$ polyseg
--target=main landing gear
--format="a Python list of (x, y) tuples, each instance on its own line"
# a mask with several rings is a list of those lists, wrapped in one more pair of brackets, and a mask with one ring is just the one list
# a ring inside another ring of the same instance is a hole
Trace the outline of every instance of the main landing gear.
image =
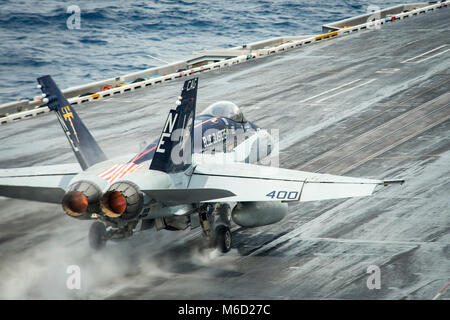
[(216, 227), (215, 232), (216, 234), (214, 246), (224, 253), (230, 251), (231, 247), (232, 238), (230, 228), (224, 225), (220, 225)]
[[(223, 253), (229, 252), (232, 245), (232, 234), (230, 230), (231, 222), (231, 209), (229, 205), (225, 203), (218, 203), (214, 204), (208, 204), (199, 208), (198, 212), (202, 229), (202, 235), (209, 247), (215, 247)], [(109, 222), (96, 221), (92, 223), (89, 232), (89, 243), (91, 248), (95, 250), (100, 250), (104, 248), (108, 240), (115, 239), (123, 239), (131, 236), (138, 223), (138, 220), (126, 222), (120, 225)], [(154, 221), (148, 221), (147, 225), (143, 225), (146, 221), (142, 221), (141, 230), (147, 229), (153, 226)]]
[(130, 222), (124, 225), (119, 228), (110, 228), (107, 230), (105, 223), (98, 221), (94, 221), (89, 230), (89, 243), (91, 248), (95, 250), (100, 250), (104, 248), (108, 240), (115, 239), (121, 239), (129, 237), (133, 234), (133, 229), (137, 226), (137, 221)]
[(210, 247), (214, 247), (218, 249), (223, 253), (230, 252), (232, 241), (232, 237), (230, 229), (231, 219), (231, 207), (227, 204), (210, 204), (199, 209), (200, 222), (203, 231), (202, 234), (207, 241)]
[(89, 230), (89, 243), (91, 248), (95, 250), (99, 250), (103, 248), (106, 244), (107, 239), (108, 240), (106, 227), (104, 223), (98, 221), (94, 221)]

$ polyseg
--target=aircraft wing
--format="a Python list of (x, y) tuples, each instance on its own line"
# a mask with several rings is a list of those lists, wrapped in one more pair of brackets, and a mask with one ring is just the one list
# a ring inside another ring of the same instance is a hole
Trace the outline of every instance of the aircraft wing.
[(394, 180), (388, 181), (356, 178), (300, 171), (242, 163), (217, 164), (203, 164), (197, 165), (192, 175), (188, 188), (196, 190), (203, 189), (223, 190), (232, 194), (225, 197), (201, 201), (202, 202), (231, 201), (241, 202), (258, 201), (311, 201), (366, 196), (371, 195), (377, 185), (400, 182), (404, 180)]
[(65, 164), (61, 165), (41, 166), (9, 169), (0, 169), (0, 196), (36, 201), (55, 203), (61, 203), (67, 187), (72, 178), (78, 173), (82, 171), (79, 164)]
[(229, 202), (285, 201), (312, 201), (367, 196), (371, 195), (377, 185), (385, 185), (393, 183), (403, 183), (405, 180), (382, 180), (355, 178), (349, 177), (300, 171), (235, 162), (223, 164), (205, 163), (196, 165), (186, 189), (158, 189), (142, 188), (142, 191), (152, 198), (170, 205), (200, 202), (200, 203), (224, 201)]

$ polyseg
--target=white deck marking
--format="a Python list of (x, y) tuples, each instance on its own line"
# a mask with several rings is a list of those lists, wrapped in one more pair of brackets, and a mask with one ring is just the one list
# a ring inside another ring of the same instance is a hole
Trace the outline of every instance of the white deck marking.
[(432, 58), (440, 55), (446, 53), (444, 52), (450, 51), (450, 49), (446, 49), (448, 50), (443, 51), (431, 56), (415, 62), (413, 62), (417, 64)]
[(430, 57), (428, 57), (419, 61), (413, 62), (408, 62), (410, 61), (421, 57), (438, 50), (442, 48), (447, 46), (447, 44), (445, 44), (443, 45), (438, 47), (421, 54), (403, 61), (400, 63), (419, 63), (433, 57), (437, 55), (439, 55), (449, 50), (447, 50), (441, 53), (439, 53)]
[(448, 283), (444, 288), (440, 290), (438, 294), (435, 297), (434, 296), (432, 300), (437, 300), (437, 298), (439, 298), (447, 289), (450, 285), (450, 283)]
[(316, 101), (317, 102), (319, 103), (326, 100), (338, 95), (355, 89), (368, 84), (374, 81), (376, 81), (376, 79), (372, 79), (366, 82), (350, 88), (340, 91), (334, 94), (321, 99)]
[(335, 88), (325, 91), (319, 94), (303, 100), (298, 103), (301, 103), (306, 102), (316, 98), (325, 94), (336, 90), (346, 86), (354, 83), (361, 80), (362, 79), (357, 79), (355, 80), (350, 82), (339, 86)]

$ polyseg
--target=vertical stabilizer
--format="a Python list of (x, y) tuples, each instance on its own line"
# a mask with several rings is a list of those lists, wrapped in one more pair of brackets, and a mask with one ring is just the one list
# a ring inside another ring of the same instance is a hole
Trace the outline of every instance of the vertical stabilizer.
[(44, 94), (44, 100), (52, 111), (55, 111), (59, 121), (65, 133), (81, 167), (84, 170), (97, 163), (107, 159), (104, 153), (70, 104), (56, 85), (51, 76), (47, 75), (37, 79), (40, 88)]
[(194, 78), (189, 80), (185, 81), (180, 99), (177, 103), (178, 105), (175, 110), (170, 110), (169, 114), (164, 126), (151, 164), (149, 169), (171, 173), (180, 172), (186, 170), (191, 165), (194, 140), (193, 136), (198, 83), (198, 78)]

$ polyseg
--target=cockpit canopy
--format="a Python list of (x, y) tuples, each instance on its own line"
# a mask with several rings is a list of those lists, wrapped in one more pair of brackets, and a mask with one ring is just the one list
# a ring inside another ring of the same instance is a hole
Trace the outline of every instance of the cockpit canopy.
[(234, 121), (239, 122), (245, 122), (247, 121), (244, 116), (242, 112), (237, 105), (229, 101), (218, 101), (205, 109), (201, 114), (204, 115), (208, 115), (228, 118)]

